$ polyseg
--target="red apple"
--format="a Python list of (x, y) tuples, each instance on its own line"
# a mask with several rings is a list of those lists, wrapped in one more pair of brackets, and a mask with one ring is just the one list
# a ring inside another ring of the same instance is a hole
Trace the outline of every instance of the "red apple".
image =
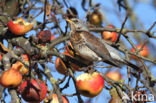
[[(56, 94), (52, 94), (52, 95), (47, 96), (44, 101), (44, 103), (59, 103), (58, 99)], [(68, 99), (64, 96), (62, 96), (63, 103), (69, 103)], [(52, 98), (51, 102), (48, 100), (51, 98), (52, 96)]]
[(24, 81), (21, 85), (20, 88), (20, 92), (22, 97), (25, 101), (30, 102), (36, 103), (40, 102), (46, 97), (47, 91), (47, 87), (45, 83), (40, 80), (31, 79), (31, 80)]
[(52, 34), (50, 39), (51, 41), (55, 39), (55, 36), (53, 35)]
[(2, 59), (2, 54), (0, 54), (0, 62)]
[(106, 76), (111, 79), (115, 81), (120, 81), (122, 78), (122, 74), (121, 74), (117, 71), (110, 71), (106, 73)]
[(21, 17), (19, 18), (14, 21), (10, 20), (8, 23), (8, 27), (11, 32), (16, 35), (23, 35), (29, 31), (33, 28), (33, 23), (27, 22)]
[[(115, 42), (117, 39), (117, 33), (115, 32), (103, 31), (102, 34), (102, 36), (104, 40), (108, 40), (112, 42)], [(116, 27), (112, 25), (108, 25), (107, 28), (114, 28)]]
[(19, 86), (22, 80), (22, 76), (20, 72), (12, 68), (7, 70), (1, 75), (0, 80), (0, 84), (5, 87), (7, 88), (8, 87), (15, 87)]
[[(146, 45), (145, 45), (139, 53), (141, 56), (146, 57), (149, 55), (149, 50)], [(135, 47), (138, 49), (139, 49), (143, 46), (140, 44)], [(131, 55), (132, 58), (137, 60), (139, 58), (133, 55)], [(132, 53), (136, 52), (134, 48), (133, 49), (132, 47), (131, 52), (134, 52)]]
[(102, 90), (104, 85), (104, 80), (102, 76), (97, 72), (92, 72), (94, 73), (84, 73), (78, 76), (76, 80), (76, 85), (78, 90), (83, 96), (90, 97), (94, 97), (98, 95)]

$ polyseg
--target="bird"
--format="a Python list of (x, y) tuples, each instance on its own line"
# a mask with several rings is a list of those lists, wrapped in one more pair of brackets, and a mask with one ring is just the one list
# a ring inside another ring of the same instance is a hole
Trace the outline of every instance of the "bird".
[(85, 60), (92, 62), (95, 62), (102, 61), (106, 63), (116, 67), (120, 67), (120, 64), (125, 64), (137, 70), (141, 69), (140, 68), (134, 64), (130, 62), (121, 56), (121, 55), (118, 50), (106, 43), (105, 40), (102, 39), (97, 37), (91, 33), (89, 31), (86, 24), (79, 19), (77, 18), (73, 18), (71, 19), (66, 19), (67, 23), (68, 21), (70, 25), (70, 30), (71, 28), (69, 35), (70, 41), (73, 46), (74, 50)]

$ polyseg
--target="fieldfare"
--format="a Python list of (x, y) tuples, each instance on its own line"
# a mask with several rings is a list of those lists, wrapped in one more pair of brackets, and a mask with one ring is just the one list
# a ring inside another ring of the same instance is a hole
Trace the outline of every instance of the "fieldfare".
[(104, 40), (99, 38), (95, 36), (91, 33), (89, 31), (86, 25), (80, 20), (76, 18), (72, 18), (71, 20), (67, 19), (65, 20), (70, 23), (70, 29), (71, 27), (70, 36), (70, 41), (73, 46), (73, 47), (78, 54), (83, 58), (86, 60), (93, 62), (94, 61), (102, 61), (106, 63), (110, 64), (117, 67), (120, 67), (120, 64), (125, 64), (133, 68), (138, 70), (140, 68), (135, 65), (131, 63), (122, 57), (120, 53), (114, 48), (106, 43)]

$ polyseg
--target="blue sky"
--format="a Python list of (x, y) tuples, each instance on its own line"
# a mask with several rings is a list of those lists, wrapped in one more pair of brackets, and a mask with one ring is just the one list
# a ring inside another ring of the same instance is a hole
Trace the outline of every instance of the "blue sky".
[[(147, 30), (156, 20), (156, 7), (155, 9), (152, 5), (152, 0), (143, 0), (144, 2), (144, 3), (133, 4), (133, 0), (128, 0), (131, 1), (131, 5), (133, 8), (135, 13), (138, 18), (138, 20), (142, 22), (145, 30)], [(93, 0), (93, 3), (100, 3), (101, 5), (101, 11), (109, 22), (109, 23), (114, 25), (119, 28), (120, 28), (123, 21), (124, 21), (125, 15), (125, 11), (122, 9), (119, 14), (120, 16), (121, 17), (117, 17), (115, 12), (114, 11), (115, 9), (118, 13), (118, 5), (116, 4), (115, 5), (112, 3), (116, 3), (116, 1), (117, 0)], [(110, 98), (109, 91), (104, 88), (100, 95), (94, 98), (92, 103), (107, 103), (111, 97)], [(85, 12), (81, 9), (81, 5), (80, 1), (82, 0), (68, 0), (69, 2), (68, 4), (75, 7), (78, 10), (79, 18), (82, 19), (84, 18)], [(53, 74), (54, 78), (59, 79), (63, 78), (63, 75), (59, 74), (55, 69), (55, 66), (52, 64), (48, 63), (47, 65), (52, 71), (51, 73)], [(63, 93), (68, 94), (70, 94), (75, 93), (75, 89), (72, 80), (70, 80), (70, 83), (68, 88), (63, 91)], [(68, 97), (70, 103), (77, 103), (77, 97), (75, 96), (73, 97)], [(124, 68), (119, 71), (123, 74), (123, 79), (126, 79), (127, 74), (125, 68)], [(42, 21), (43, 19), (43, 14), (40, 15), (40, 16), (36, 18), (38, 21)], [(156, 76), (156, 71), (154, 66), (153, 68), (151, 68), (152, 73)], [(64, 28), (66, 24), (65, 25), (65, 21), (62, 21), (60, 25), (61, 25), (62, 28)], [(30, 32), (25, 36), (29, 36), (36, 33), (33, 31), (31, 32)], [(76, 77), (82, 73), (83, 72), (76, 72), (75, 75)], [(98, 68), (99, 71), (104, 72), (108, 69), (100, 69)], [(126, 25), (127, 29), (130, 25), (129, 22), (126, 22)], [(10, 96), (7, 96), (7, 101), (10, 101)], [(88, 98), (82, 96), (83, 100), (87, 100)], [(105, 26), (108, 24), (105, 22), (104, 21), (103, 26)], [(48, 82), (49, 88), (52, 88), (49, 83)], [(61, 48), (62, 46), (62, 44), (57, 47)], [(153, 42), (155, 42), (155, 40), (149, 39)], [(63, 85), (59, 85), (62, 87), (66, 82), (62, 84)], [(37, 6), (43, 6), (39, 4), (38, 4)], [(154, 31), (156, 28), (155, 26), (153, 29)], [(54, 60), (57, 58), (53, 57)], [(61, 18), (60, 16), (57, 17)], [(52, 32), (54, 32), (53, 29)], [(146, 38), (146, 37), (147, 36), (143, 37)], [(136, 42), (135, 42), (136, 44), (138, 43)], [(113, 69), (116, 70), (116, 68)], [(132, 80), (135, 81), (135, 80), (136, 79)], [(23, 103), (25, 103), (24, 100)], [(51, 26), (50, 24), (49, 26)], [(66, 8), (65, 9), (66, 11)], [(130, 49), (130, 46), (129, 47)]]

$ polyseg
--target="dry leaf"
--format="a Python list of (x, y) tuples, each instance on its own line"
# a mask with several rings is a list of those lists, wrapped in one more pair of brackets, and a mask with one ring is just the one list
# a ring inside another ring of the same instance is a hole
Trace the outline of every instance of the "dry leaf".
[(46, 17), (47, 15), (49, 20), (50, 19), (51, 11), (51, 6), (52, 8), (51, 4), (47, 1), (46, 6)]
[(9, 52), (9, 49), (4, 46), (2, 42), (0, 42), (0, 45), (3, 51), (8, 52)]

